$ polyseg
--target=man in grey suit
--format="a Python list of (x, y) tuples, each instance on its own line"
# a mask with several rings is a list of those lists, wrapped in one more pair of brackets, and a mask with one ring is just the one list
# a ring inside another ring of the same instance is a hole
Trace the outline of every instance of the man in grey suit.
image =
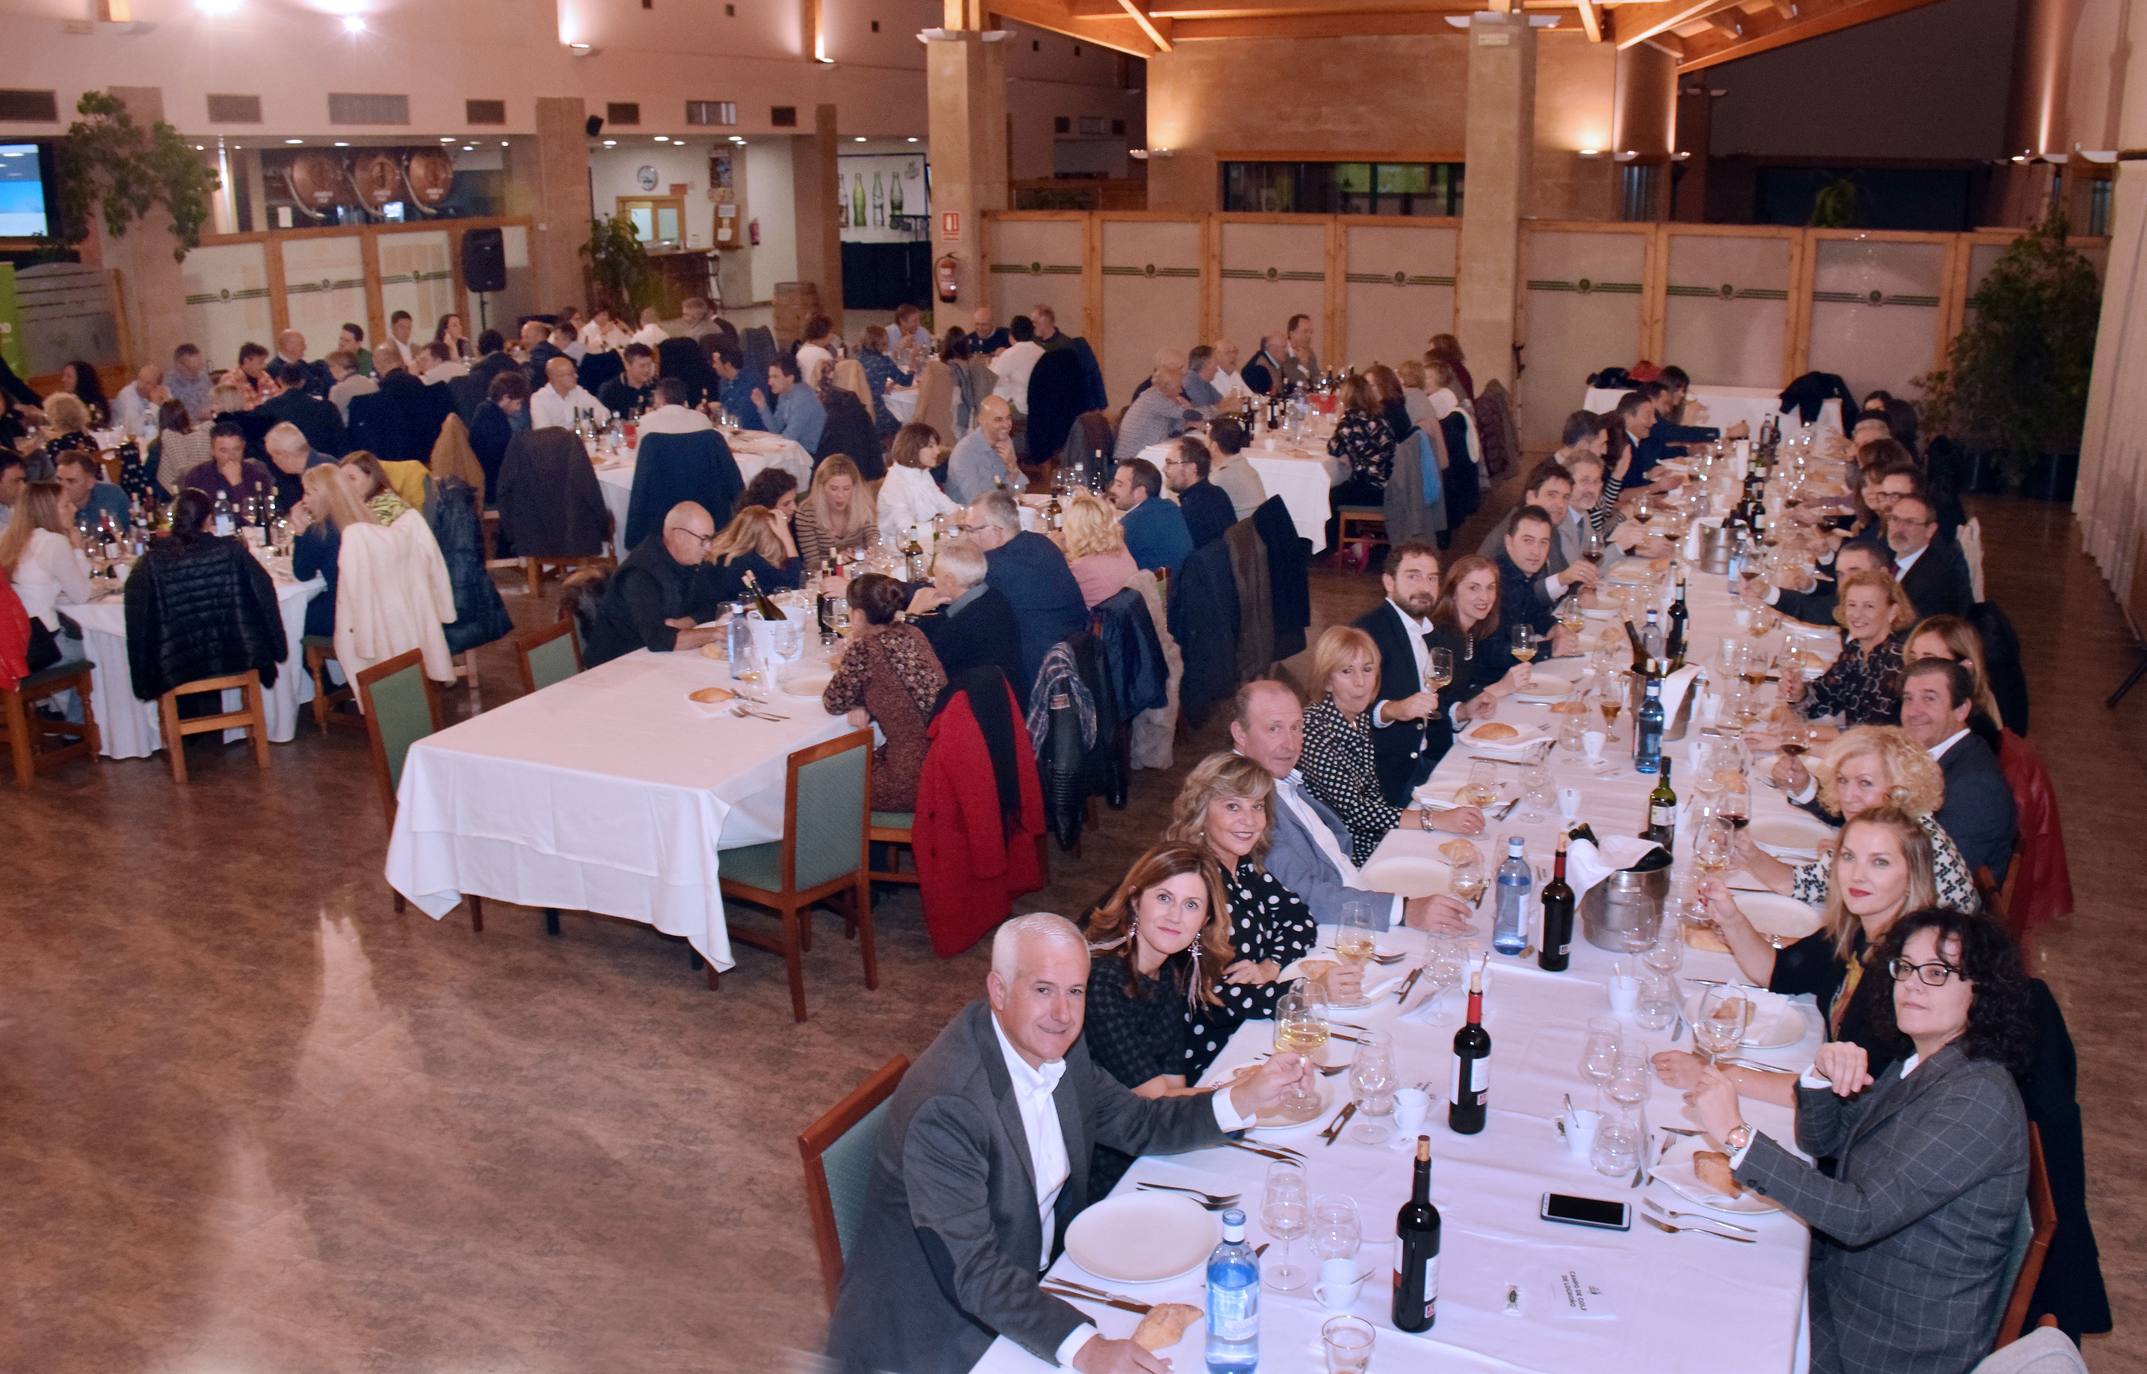
[(1965, 666), (1946, 659), (1926, 658), (1909, 665), (1902, 677), (1902, 728), (1940, 763), (1944, 781), (1944, 800), (1934, 817), (1954, 842), (1970, 871), (1986, 867), (2001, 885), (2009, 866), (2017, 828), (2017, 805), (1997, 758), (1988, 744), (1968, 727), (1973, 705), (1973, 682)]
[(826, 1350), (839, 1368), (917, 1374), (969, 1369), (1000, 1333), (1046, 1361), (1087, 1374), (1161, 1374), (1169, 1365), (1130, 1340), (1107, 1340), (1070, 1304), (1039, 1291), (1038, 1282), (1087, 1192), (1091, 1148), (1100, 1143), (1130, 1154), (1178, 1152), (1217, 1145), (1307, 1077), (1303, 1059), (1280, 1053), (1223, 1092), (1155, 1099), (1137, 1097), (1094, 1064), (1080, 1039), (1090, 958), (1082, 932), (1062, 917), (1039, 912), (1006, 922), (995, 935), (986, 999), (964, 1009), (909, 1070), (887, 1107), (868, 1184), (862, 1229), (850, 1248)]
[(1264, 864), (1273, 877), (1299, 896), (1321, 923), (1338, 924), (1344, 902), (1369, 900), (1382, 930), (1402, 925), (1456, 933), (1469, 931), (1469, 910), (1449, 895), (1406, 898), (1381, 892), (1365, 883), (1350, 857), (1350, 838), (1346, 823), (1307, 789), (1296, 769), (1304, 744), (1303, 711), (1297, 696), (1281, 683), (1262, 679), (1247, 684), (1238, 692), (1230, 730), (1236, 751), (1259, 765), (1275, 779), (1275, 800), (1269, 818), (1272, 843)]

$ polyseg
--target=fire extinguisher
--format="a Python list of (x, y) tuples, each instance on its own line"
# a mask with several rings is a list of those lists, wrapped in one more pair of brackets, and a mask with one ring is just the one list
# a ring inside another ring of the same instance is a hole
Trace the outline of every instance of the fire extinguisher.
[(938, 298), (941, 302), (950, 303), (956, 302), (958, 298), (958, 284), (957, 280), (958, 260), (954, 254), (941, 255), (936, 264), (936, 274), (938, 286)]

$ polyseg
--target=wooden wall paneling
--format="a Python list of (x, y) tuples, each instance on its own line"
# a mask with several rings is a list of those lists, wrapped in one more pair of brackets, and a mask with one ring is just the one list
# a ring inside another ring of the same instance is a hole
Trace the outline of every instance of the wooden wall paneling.
[(1329, 367), (1346, 368), (1353, 364), (1346, 354), (1346, 299), (1344, 289), (1345, 271), (1344, 234), (1341, 216), (1330, 217), (1326, 227), (1324, 267), (1324, 320), (1320, 348), (1330, 360)]
[[(281, 246), (273, 241), (265, 243), (263, 254), (269, 292), (270, 312), (273, 332), (279, 334), (289, 327), (290, 317), (286, 278)], [(265, 341), (273, 353), (275, 338)]]
[(376, 347), (386, 335), (386, 311), (384, 306), (378, 236), (373, 234), (361, 235), (361, 256), (365, 286), (369, 344)]

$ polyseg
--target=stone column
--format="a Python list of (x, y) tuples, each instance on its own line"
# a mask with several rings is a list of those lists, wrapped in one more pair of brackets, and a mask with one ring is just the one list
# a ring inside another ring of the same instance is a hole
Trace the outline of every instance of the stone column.
[(1535, 36), (1524, 12), (1481, 12), (1471, 15), (1467, 79), (1465, 153), (1468, 168), (1459, 261), (1457, 304), (1459, 338), (1478, 386), (1496, 378), (1510, 390), (1514, 382), (1512, 347), (1517, 333), (1520, 279), (1520, 216), (1530, 182), (1534, 131)]
[[(104, 234), (100, 209), (91, 211), (91, 235), (81, 244), (81, 261), (114, 272), (115, 295), (121, 313), (116, 334), (121, 361), (129, 372), (150, 361), (168, 362), (171, 352), (184, 338), (187, 328), (184, 285), (168, 212), (159, 204), (128, 226), (126, 234), (116, 238)], [(112, 92), (145, 130), (164, 117), (164, 97), (159, 87), (112, 87)]]
[[(933, 259), (951, 253), (957, 260), (958, 305), (938, 307), (938, 317), (960, 320), (988, 300), (983, 270), (983, 212), (1005, 209), (1009, 203), (1006, 65), (1002, 31), (952, 30), (927, 43), (928, 132), (934, 176), (932, 242)], [(947, 214), (959, 215), (958, 238), (950, 241), (944, 233)]]
[(840, 230), (835, 208), (840, 193), (836, 105), (820, 104), (813, 107), (813, 133), (792, 140), (793, 186), (797, 281), (815, 283), (822, 313), (827, 314), (838, 332), (843, 329), (844, 307)]
[(594, 215), (590, 186), (586, 105), (581, 97), (538, 97), (535, 112), (536, 135), (533, 152), (535, 200), (529, 211), (534, 218), (529, 250), (538, 310), (551, 310), (566, 302), (582, 302), (586, 298), (584, 267), (578, 250), (588, 241), (590, 223)]

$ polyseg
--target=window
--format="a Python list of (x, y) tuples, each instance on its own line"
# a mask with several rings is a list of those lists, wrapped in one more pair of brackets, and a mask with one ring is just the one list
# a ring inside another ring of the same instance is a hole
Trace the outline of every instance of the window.
[(684, 198), (673, 196), (618, 197), (617, 214), (626, 218), (633, 224), (637, 237), (645, 244), (683, 244), (683, 236)]
[(1461, 213), (1465, 167), (1460, 163), (1283, 162), (1222, 162), (1222, 209), (1235, 212), (1380, 214), (1431, 217), (1455, 217)]
[(737, 123), (736, 104), (730, 101), (700, 101), (688, 100), (686, 104), (685, 120), (689, 126), (731, 126)]
[(2097, 179), (2090, 182), (2088, 188), (2088, 214), (2084, 232), (2091, 236), (2107, 236), (2110, 232), (2110, 225), (2114, 180)]
[(1629, 164), (1622, 169), (1621, 188), (1621, 219), (1628, 222), (1652, 222), (1658, 218), (1657, 208), (1663, 168), (1661, 164)]
[(791, 128), (798, 127), (798, 112), (796, 106), (772, 106), (770, 112), (770, 123), (772, 127), (783, 128)]

